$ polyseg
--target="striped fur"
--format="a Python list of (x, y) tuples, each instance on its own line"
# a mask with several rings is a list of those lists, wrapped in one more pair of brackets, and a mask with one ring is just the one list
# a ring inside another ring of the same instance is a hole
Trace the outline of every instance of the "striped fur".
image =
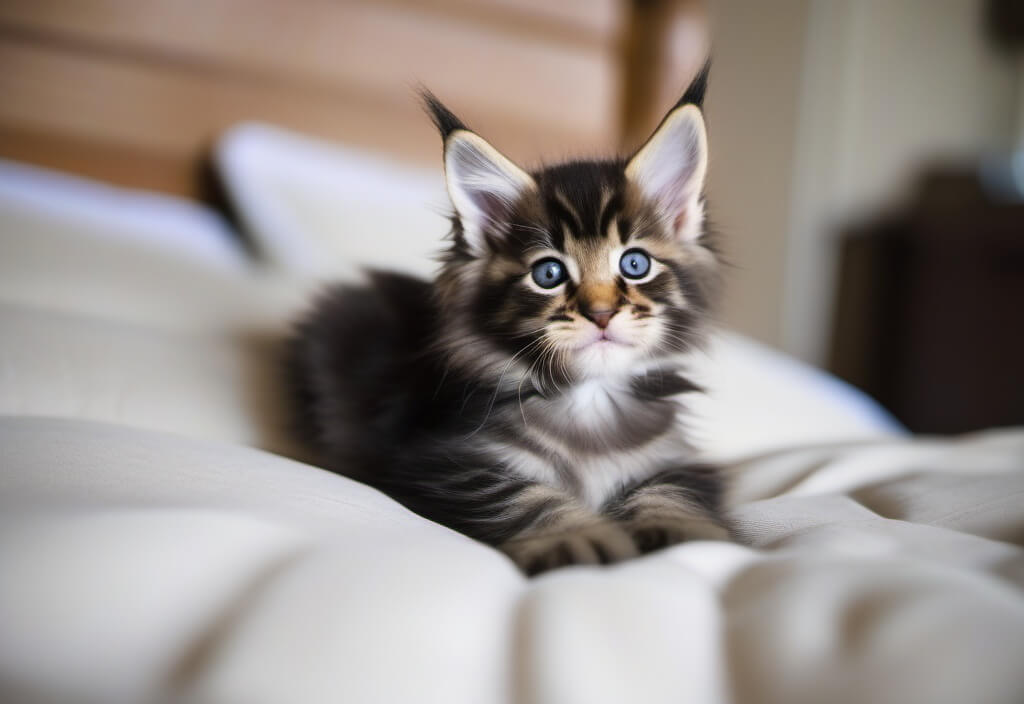
[[(445, 141), (447, 179), (455, 210), (451, 240), (434, 283), (385, 272), (373, 273), (368, 286), (329, 289), (298, 326), (289, 348), (288, 376), (295, 393), (297, 426), (329, 468), (375, 486), (418, 513), (503, 550), (529, 574), (574, 563), (609, 563), (688, 539), (726, 538), (721, 479), (713, 468), (697, 464), (686, 438), (680, 396), (697, 390), (682, 373), (686, 354), (703, 341), (704, 324), (717, 293), (718, 262), (704, 225), (702, 190), (706, 157), (700, 108), (704, 73), (647, 144), (630, 160), (576, 161), (526, 173), (479, 138), (432, 96), (425, 98)], [(530, 274), (535, 263), (555, 259), (568, 275), (564, 283), (545, 289)], [(619, 267), (625, 251), (649, 256), (650, 269), (640, 278), (628, 278)]]

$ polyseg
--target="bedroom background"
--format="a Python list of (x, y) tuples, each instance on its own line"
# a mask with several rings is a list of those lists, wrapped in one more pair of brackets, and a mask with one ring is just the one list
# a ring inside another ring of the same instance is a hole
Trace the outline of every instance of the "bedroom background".
[[(0, 703), (410, 702), (477, 703), (1020, 704), (1024, 697), (1024, 392), (1024, 224), (1024, 63), (1019, 0), (0, 0)], [(695, 541), (614, 566), (575, 567), (528, 580), (502, 553), (424, 519), (364, 485), (297, 460), (277, 374), (281, 334), (322, 278), (350, 278), (365, 262), (428, 274), (447, 211), (437, 134), (413, 98), (415, 81), (425, 82), (498, 146), (518, 159), (635, 147), (701, 62), (710, 35), (716, 60), (707, 102), (711, 142), (710, 200), (732, 260), (724, 323), (692, 375), (709, 393), (688, 395), (694, 441), (727, 475), (738, 542)], [(873, 394), (891, 414), (829, 371)]]
[[(414, 264), (432, 249), (445, 203), (437, 188), (439, 146), (412, 93), (416, 80), (428, 85), (510, 155), (528, 163), (543, 155), (626, 150), (638, 143), (698, 67), (713, 34), (715, 66), (707, 108), (713, 146), (709, 198), (733, 264), (723, 322), (746, 335), (837, 374), (873, 395), (913, 431), (954, 432), (1024, 422), (1023, 326), (1012, 322), (1024, 295), (1024, 205), (1024, 93), (1020, 3), (976, 0), (788, 0), (772, 3), (737, 0), (575, 0), (553, 4), (536, 0), (329, 2), (118, 0), (4, 0), (0, 13), (0, 157), (119, 185), (183, 197), (222, 211), (249, 235), (248, 245), (313, 275), (328, 275), (344, 265), (339, 255)], [(353, 167), (323, 180), (345, 192), (311, 197), (318, 150), (330, 149)], [(298, 226), (352, 241), (297, 253), (284, 230)], [(257, 196), (242, 205), (239, 194), (289, 186), (293, 221), (288, 224)], [(382, 217), (405, 238), (382, 241), (364, 230)], [(25, 189), (24, 171), (4, 173), (7, 192)], [(280, 126), (289, 132), (233, 126), (252, 121)], [(955, 202), (958, 220), (941, 208)], [(291, 132), (330, 141), (332, 148)]]

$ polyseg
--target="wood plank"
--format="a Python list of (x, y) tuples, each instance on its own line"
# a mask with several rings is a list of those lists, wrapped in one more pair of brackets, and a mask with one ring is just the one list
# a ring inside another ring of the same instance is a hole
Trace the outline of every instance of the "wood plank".
[(386, 99), (422, 81), (454, 106), (471, 106), (487, 113), (506, 113), (512, 121), (544, 125), (589, 136), (617, 131), (622, 75), (614, 46), (573, 46), (500, 30), (411, 5), (313, 0), (211, 0), (188, 2), (177, 0), (81, 0), (71, 3), (60, 0), (7, 0), (0, 4), (0, 27), (29, 36), (60, 38), (97, 51), (128, 53), (151, 60), (182, 63), (209, 70), (233, 72), (286, 81), (313, 81)]
[(683, 94), (687, 85), (699, 71), (708, 55), (710, 38), (706, 8), (701, 0), (663, 0), (655, 3), (640, 3), (632, 17), (631, 36), (626, 54), (629, 79), (624, 103), (625, 117), (623, 130), (625, 144), (637, 145), (643, 142), (668, 110)]
[(52, 132), (167, 153), (183, 153), (210, 142), (222, 129), (245, 119), (265, 120), (332, 138), (351, 137), (354, 143), (380, 145), (386, 137), (393, 136), (393, 150), (401, 154), (426, 155), (419, 143), (432, 140), (431, 128), (425, 123), (417, 138), (409, 140), (405, 121), (397, 120), (399, 110), (410, 116), (417, 110), (410, 99), (408, 108), (382, 109), (376, 120), (370, 122), (345, 94), (246, 82), (221, 75), (169, 65), (136, 63), (103, 56), (98, 57), (56, 50), (50, 47), (0, 39), (0, 62), (6, 69), (0, 73), (0, 123), (23, 126), (38, 132)]
[(144, 150), (120, 144), (39, 132), (14, 127), (0, 126), (0, 157), (62, 171), (117, 185), (162, 192), (198, 200), (211, 200), (212, 196), (203, 174), (202, 155), (198, 152), (165, 153)]
[(522, 27), (534, 34), (554, 37), (568, 44), (614, 44), (622, 39), (627, 17), (633, 4), (630, 0), (504, 0), (361, 0), (406, 5), (412, 4), (433, 9), (448, 16), (474, 20), (506, 27)]
[[(109, 56), (94, 56), (0, 38), (0, 95), (0, 127), (36, 135), (32, 142), (38, 146), (47, 134), (59, 145), (74, 142), (115, 146), (122, 151), (167, 155), (174, 160), (195, 162), (224, 129), (243, 120), (266, 121), (325, 138), (374, 149), (407, 160), (432, 165), (440, 164), (439, 138), (411, 94), (394, 102), (376, 101), (351, 92), (315, 90), (307, 86), (239, 80), (235, 77), (173, 65), (136, 63)], [(510, 120), (507, 115), (470, 111), (466, 118), (479, 125), (490, 140), (514, 158), (529, 165), (543, 155), (604, 151), (613, 147), (614, 138)], [(29, 147), (12, 151), (10, 138), (2, 152), (25, 159)], [(40, 163), (52, 163), (53, 149), (40, 158)]]

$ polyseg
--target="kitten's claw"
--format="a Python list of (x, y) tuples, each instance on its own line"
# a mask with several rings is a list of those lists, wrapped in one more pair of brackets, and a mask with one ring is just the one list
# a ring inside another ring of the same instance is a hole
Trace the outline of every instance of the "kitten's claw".
[(637, 556), (639, 552), (632, 537), (621, 527), (611, 522), (602, 522), (565, 530), (557, 533), (528, 536), (508, 541), (500, 547), (526, 574), (532, 576), (555, 568), (576, 564), (609, 564)]

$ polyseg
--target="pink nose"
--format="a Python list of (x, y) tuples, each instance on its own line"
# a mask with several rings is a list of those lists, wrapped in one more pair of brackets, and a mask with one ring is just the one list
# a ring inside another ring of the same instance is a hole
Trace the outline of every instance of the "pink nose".
[(586, 316), (600, 328), (605, 329), (616, 311), (612, 310), (591, 310), (586, 312)]

